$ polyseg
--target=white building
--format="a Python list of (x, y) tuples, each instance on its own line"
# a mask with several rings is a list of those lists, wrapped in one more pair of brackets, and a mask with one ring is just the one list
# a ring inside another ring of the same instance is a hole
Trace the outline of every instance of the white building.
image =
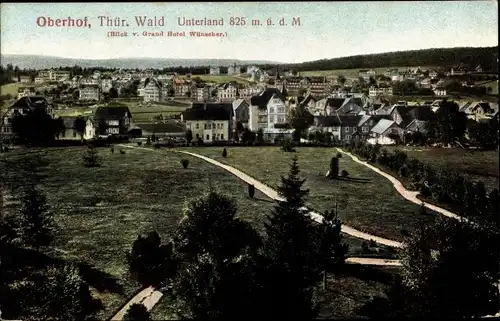
[(208, 87), (196, 87), (194, 91), (193, 99), (200, 102), (208, 101), (210, 98), (210, 88)]
[(36, 94), (36, 92), (34, 88), (32, 87), (26, 87), (24, 88), (22, 87), (18, 89), (17, 99), (19, 99), (23, 97), (35, 96)]
[(218, 100), (221, 102), (230, 102), (234, 101), (237, 97), (238, 90), (237, 87), (231, 84), (226, 84), (226, 85), (219, 87), (217, 93)]
[(219, 75), (220, 73), (220, 67), (210, 67), (210, 75)]
[(84, 101), (99, 101), (100, 97), (100, 89), (98, 85), (87, 85), (79, 89), (79, 100)]

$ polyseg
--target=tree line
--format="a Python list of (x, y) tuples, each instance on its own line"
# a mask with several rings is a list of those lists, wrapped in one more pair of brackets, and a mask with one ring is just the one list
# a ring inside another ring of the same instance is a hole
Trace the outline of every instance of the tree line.
[(500, 200), (498, 188), (493, 189), (488, 193), (484, 183), (480, 181), (474, 182), (456, 170), (443, 168), (439, 168), (423, 163), (417, 159), (408, 157), (406, 153), (397, 149), (392, 153), (378, 145), (360, 144), (352, 143), (346, 146), (347, 150), (363, 158), (372, 163), (380, 165), (383, 168), (410, 182), (414, 189), (419, 191), (421, 197), (433, 201), (437, 203), (446, 204), (462, 216), (478, 221), (485, 222), (485, 224), (496, 224), (496, 228), (500, 228), (499, 203)]
[[(496, 73), (498, 69), (498, 47), (486, 47), (482, 48), (462, 47), (456, 48), (440, 48), (416, 50), (392, 52), (378, 54), (360, 55), (339, 58), (325, 59), (295, 64), (284, 64), (279, 66), (280, 69), (293, 69), (297, 71), (331, 70), (342, 69), (371, 68), (397, 66), (433, 66), (450, 67), (462, 64), (466, 65), (470, 68), (475, 68), (478, 64), (486, 71), (491, 71)], [(260, 67), (269, 68), (275, 67), (270, 65), (264, 65)]]

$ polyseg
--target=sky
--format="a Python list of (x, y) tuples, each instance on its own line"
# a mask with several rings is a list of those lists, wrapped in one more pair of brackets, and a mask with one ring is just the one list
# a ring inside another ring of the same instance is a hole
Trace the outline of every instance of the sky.
[[(498, 46), (498, 1), (485, 0), (481, 1), (337, 2), (279, 2), (169, 3), (15, 3), (1, 4), (0, 35), (0, 53), (5, 54), (23, 54), (53, 56), (82, 59), (155, 58), (264, 60), (291, 63), (364, 54), (431, 48)], [(82, 19), (86, 17), (91, 27), (41, 27), (36, 23), (48, 19)], [(178, 18), (194, 19), (224, 19), (224, 26), (179, 26)], [(152, 18), (164, 18), (164, 26), (141, 27), (136, 24), (135, 16)], [(128, 26), (116, 27), (100, 26), (99, 15), (127, 20)], [(162, 32), (186, 32), (186, 37), (144, 36), (142, 32)], [(222, 33), (225, 37), (189, 37), (191, 31)], [(245, 26), (233, 26), (229, 25), (231, 17), (243, 17), (247, 21)], [(127, 32), (127, 37), (108, 37), (109, 31)], [(300, 17), (300, 25), (291, 26), (293, 17)], [(259, 19), (261, 26), (250, 25), (253, 19)], [(277, 23), (281, 18), (285, 19), (286, 26), (281, 26)], [(266, 25), (269, 17), (274, 25)]]

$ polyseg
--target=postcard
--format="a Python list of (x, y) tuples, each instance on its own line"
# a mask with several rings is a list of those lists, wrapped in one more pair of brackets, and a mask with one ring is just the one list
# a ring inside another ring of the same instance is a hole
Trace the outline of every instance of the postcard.
[(425, 318), (463, 318), (499, 315), (498, 257), (499, 223), (498, 1), (378, 1), (292, 2), (157, 2), (1, 3), (0, 21), (0, 320), (45, 320), (306, 319), (402, 317)]

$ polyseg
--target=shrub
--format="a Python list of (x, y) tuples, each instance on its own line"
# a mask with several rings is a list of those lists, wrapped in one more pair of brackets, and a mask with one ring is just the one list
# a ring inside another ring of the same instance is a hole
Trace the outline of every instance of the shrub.
[(157, 149), (158, 149), (162, 146), (158, 143), (156, 143), (155, 145), (154, 143), (154, 148)]
[(183, 159), (182, 158), (181, 163), (184, 169), (187, 169), (189, 164), (189, 160), (185, 159)]
[(281, 146), (282, 151), (287, 152), (295, 152), (295, 149), (293, 148), (293, 144), (290, 139), (283, 139), (282, 144), (282, 148)]
[(204, 144), (203, 140), (200, 136), (197, 141), (197, 145), (200, 146), (204, 145)]
[(222, 157), (225, 157), (223, 158), (227, 157), (227, 152), (226, 148), (224, 148), (222, 153)]
[(255, 190), (255, 189), (254, 185), (250, 184), (248, 186), (248, 193), (250, 198), (254, 198)]
[(330, 164), (330, 176), (335, 177), (337, 177), (339, 173), (339, 159), (335, 157), (332, 157)]
[(336, 156), (338, 159), (342, 158), (342, 155), (339, 151)]
[(147, 321), (151, 320), (150, 314), (149, 313), (146, 307), (142, 304), (138, 303), (135, 303), (131, 305), (129, 309), (126, 313), (124, 317), (124, 321)]
[(112, 145), (110, 149), (111, 154), (114, 154), (114, 148)]
[(139, 148), (142, 144), (142, 142), (137, 142), (137, 146), (139, 146)]
[(146, 146), (150, 146), (151, 144), (151, 139), (149, 136), (147, 137)]
[(348, 177), (349, 175), (349, 174), (346, 170), (342, 170), (341, 172), (341, 176), (344, 177)]
[(122, 154), (122, 155), (126, 153), (124, 150), (120, 150), (120, 154)]
[(83, 159), (85, 167), (99, 167), (100, 165), (100, 159), (98, 153), (94, 145), (89, 145), (87, 150), (83, 156)]

